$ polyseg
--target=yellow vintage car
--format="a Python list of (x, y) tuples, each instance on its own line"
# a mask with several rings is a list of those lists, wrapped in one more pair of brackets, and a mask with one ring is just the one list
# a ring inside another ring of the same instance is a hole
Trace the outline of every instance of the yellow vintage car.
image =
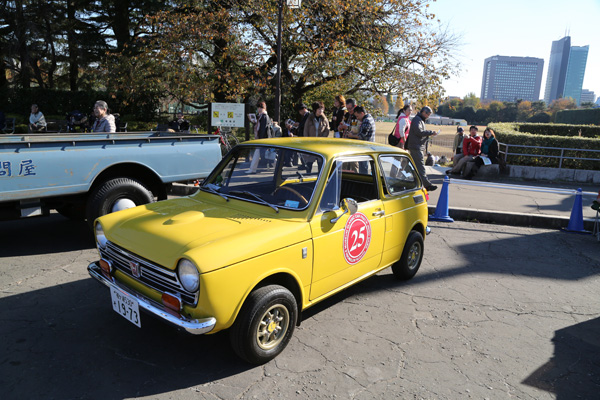
[(141, 206), (106, 215), (95, 221), (95, 233), (100, 259), (88, 266), (90, 275), (110, 288), (113, 309), (141, 328), (140, 309), (193, 334), (213, 333), (228, 329), (234, 351), (247, 362), (258, 364), (271, 360), (285, 348), (301, 318), (301, 311), (389, 266), (398, 279), (407, 280), (415, 275), (422, 261), (428, 219), (426, 194), (409, 154), (395, 147), (356, 140), (316, 138), (275, 138), (247, 142), (232, 149), (193, 195)]

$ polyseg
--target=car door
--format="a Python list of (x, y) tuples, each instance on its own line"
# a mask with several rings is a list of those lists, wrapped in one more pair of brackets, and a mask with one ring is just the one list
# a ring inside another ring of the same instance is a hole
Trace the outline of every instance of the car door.
[[(310, 294), (311, 301), (329, 293), (365, 275), (380, 265), (385, 233), (385, 214), (379, 188), (379, 179), (377, 175), (374, 160), (368, 156), (339, 158), (334, 162), (319, 205), (319, 209), (310, 223), (312, 231), (314, 251), (313, 276)], [(344, 198), (352, 198), (358, 202), (358, 210), (354, 215), (344, 214), (339, 205)]]
[[(383, 199), (383, 205), (385, 213), (385, 240), (382, 258), (382, 264), (389, 264), (399, 259), (402, 253), (406, 239), (415, 221), (419, 220), (419, 209), (425, 201), (422, 185), (417, 171), (408, 155), (399, 154), (379, 155), (379, 161), (384, 192)], [(427, 220), (422, 222), (426, 224)]]

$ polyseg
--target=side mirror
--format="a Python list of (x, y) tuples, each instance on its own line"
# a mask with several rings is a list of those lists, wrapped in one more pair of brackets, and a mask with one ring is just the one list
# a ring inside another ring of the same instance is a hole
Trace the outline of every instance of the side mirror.
[(345, 198), (341, 201), (340, 206), (344, 211), (344, 212), (337, 217), (330, 220), (331, 223), (334, 224), (344, 215), (348, 213), (351, 215), (355, 214), (358, 210), (358, 204), (355, 199), (349, 198)]

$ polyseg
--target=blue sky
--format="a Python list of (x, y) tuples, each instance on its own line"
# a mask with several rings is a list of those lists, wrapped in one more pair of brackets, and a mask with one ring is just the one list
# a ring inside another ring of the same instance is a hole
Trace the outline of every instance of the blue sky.
[(484, 59), (494, 55), (544, 58), (544, 67), (540, 97), (543, 98), (552, 41), (565, 37), (565, 32), (569, 32), (572, 46), (590, 45), (583, 87), (594, 91), (596, 97), (600, 96), (600, 0), (573, 0), (569, 1), (547, 0), (506, 0), (502, 1), (484, 0), (438, 0), (430, 3), (429, 9), (444, 25), (448, 25), (451, 31), (458, 36), (462, 44), (457, 50), (457, 56), (462, 68), (459, 76), (445, 82), (446, 95), (463, 97), (471, 91), (480, 97)]

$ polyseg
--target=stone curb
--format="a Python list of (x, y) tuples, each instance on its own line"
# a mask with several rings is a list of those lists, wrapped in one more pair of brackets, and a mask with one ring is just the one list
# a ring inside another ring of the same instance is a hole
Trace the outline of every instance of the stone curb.
[[(480, 222), (493, 223), (512, 226), (533, 227), (552, 229), (556, 229), (567, 228), (570, 218), (551, 215), (508, 212), (483, 210), (453, 207), (449, 209), (449, 216), (454, 219), (463, 221), (476, 220)], [(584, 218), (583, 223), (585, 230), (593, 231), (594, 219)], [(436, 206), (430, 205), (428, 206), (430, 214), (434, 214)]]

